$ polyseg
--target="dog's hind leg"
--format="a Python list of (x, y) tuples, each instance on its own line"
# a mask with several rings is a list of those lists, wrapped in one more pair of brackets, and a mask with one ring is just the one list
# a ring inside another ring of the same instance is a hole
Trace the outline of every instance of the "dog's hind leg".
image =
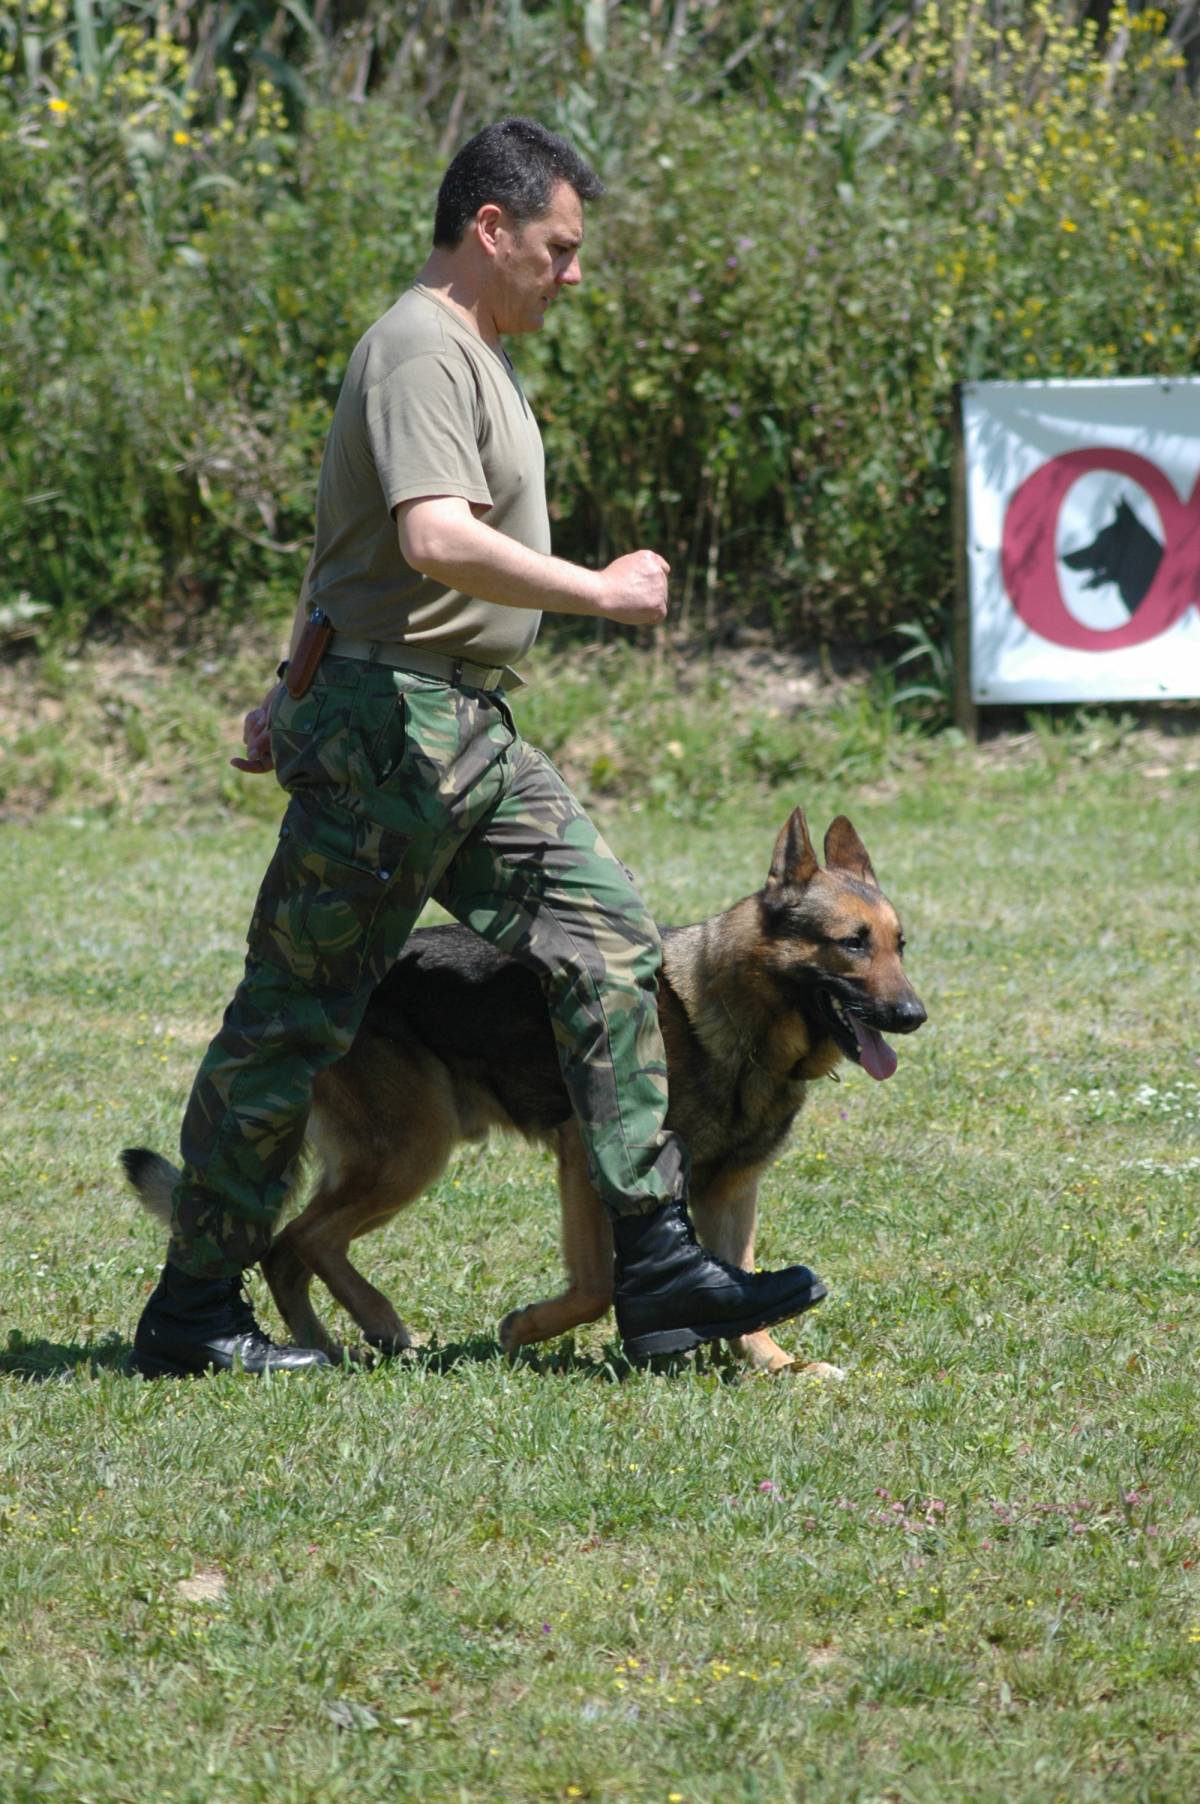
[[(693, 1196), (690, 1207), (699, 1240), (711, 1253), (747, 1271), (754, 1271), (757, 1204), (758, 1168), (720, 1176), (704, 1195)], [(817, 1377), (842, 1378), (842, 1369), (824, 1362), (802, 1362), (779, 1347), (766, 1329), (729, 1341), (730, 1349), (753, 1370), (773, 1375), (788, 1371), (801, 1371)]]
[[(307, 1210), (286, 1229), (280, 1240), (291, 1240), (283, 1251), (286, 1273), (298, 1265), (304, 1272), (302, 1308), (328, 1341), (328, 1335), (313, 1312), (307, 1293), (310, 1279), (318, 1276), (337, 1302), (348, 1311), (369, 1345), (386, 1352), (399, 1352), (412, 1345), (411, 1335), (388, 1298), (362, 1275), (348, 1258), (347, 1247), (355, 1232), (358, 1208), (363, 1202), (383, 1202), (377, 1195), (364, 1198), (361, 1188), (356, 1186), (351, 1199), (336, 1190), (319, 1194), (313, 1199), (326, 1213), (310, 1219)], [(376, 1210), (380, 1222), (395, 1212), (391, 1206)], [(293, 1335), (300, 1332), (279, 1303)], [(371, 1225), (369, 1221), (357, 1229), (360, 1233)], [(290, 1300), (299, 1300), (298, 1289)], [(321, 1344), (311, 1339), (304, 1344)]]
[(391, 1144), (387, 1155), (376, 1164), (361, 1156), (349, 1169), (332, 1173), (334, 1181), (324, 1181), (306, 1209), (284, 1230), (285, 1256), (294, 1256), (324, 1284), (336, 1301), (349, 1313), (369, 1345), (383, 1352), (398, 1352), (413, 1345), (411, 1335), (388, 1298), (358, 1271), (347, 1254), (351, 1241), (383, 1224), (415, 1199), (443, 1172), (458, 1135), (445, 1123), (426, 1118), (420, 1137), (412, 1134), (403, 1150)]
[(305, 1210), (278, 1233), (261, 1261), (261, 1268), (278, 1311), (295, 1343), (319, 1350), (336, 1359), (343, 1350), (315, 1311), (310, 1294), (313, 1270), (303, 1248), (302, 1224), (320, 1220), (331, 1206), (339, 1188), (338, 1180), (346, 1176), (346, 1161), (330, 1124), (322, 1124), (319, 1106), (315, 1103), (308, 1122), (308, 1138), (320, 1161), (321, 1173), (316, 1190)]
[(499, 1340), (505, 1353), (514, 1353), (519, 1347), (550, 1339), (603, 1316), (611, 1306), (613, 1286), (613, 1238), (607, 1216), (588, 1176), (583, 1144), (574, 1119), (557, 1131), (558, 1177), (562, 1214), (562, 1248), (568, 1286), (557, 1296), (509, 1312), (499, 1325)]
[(397, 1212), (412, 1202), (440, 1175), (464, 1130), (453, 1087), (441, 1062), (409, 1053), (402, 1059), (394, 1049), (371, 1038), (358, 1042), (348, 1057), (317, 1080), (308, 1138), (321, 1163), (322, 1175), (311, 1201), (277, 1238), (262, 1265), (289, 1330), (306, 1344), (337, 1353), (341, 1350), (315, 1314), (308, 1293), (312, 1276), (317, 1276), (352, 1317), (369, 1344), (382, 1351), (400, 1351), (412, 1344), (412, 1337), (387, 1297), (358, 1272), (347, 1255), (351, 1240), (387, 1222)]
[[(337, 1302), (346, 1309), (370, 1345), (387, 1352), (400, 1351), (412, 1345), (411, 1336), (387, 1296), (367, 1281), (351, 1262), (346, 1251), (351, 1240), (374, 1225), (382, 1225), (404, 1203), (395, 1201), (395, 1192), (365, 1186), (353, 1180), (348, 1184), (320, 1186), (307, 1208), (278, 1235), (262, 1265), (280, 1313), (297, 1342), (338, 1356), (342, 1350), (314, 1311), (309, 1289), (314, 1276), (321, 1280)], [(402, 1201), (410, 1201), (425, 1186), (421, 1185)]]
[(278, 1311), (294, 1343), (316, 1349), (335, 1358), (341, 1350), (316, 1313), (310, 1295), (312, 1272), (297, 1250), (292, 1232), (293, 1224), (289, 1224), (276, 1237), (261, 1262), (261, 1268)]

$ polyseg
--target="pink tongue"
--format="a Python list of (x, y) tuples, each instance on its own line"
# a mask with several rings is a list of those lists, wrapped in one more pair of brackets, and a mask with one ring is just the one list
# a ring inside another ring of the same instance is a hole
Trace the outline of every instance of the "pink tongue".
[(851, 1013), (850, 1018), (857, 1039), (862, 1067), (875, 1079), (881, 1081), (891, 1077), (897, 1068), (897, 1056), (891, 1047), (876, 1030), (865, 1025)]

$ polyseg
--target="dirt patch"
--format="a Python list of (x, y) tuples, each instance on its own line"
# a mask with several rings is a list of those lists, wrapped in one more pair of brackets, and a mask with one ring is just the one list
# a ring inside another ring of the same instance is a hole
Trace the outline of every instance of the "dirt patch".
[(224, 1575), (216, 1567), (201, 1567), (190, 1577), (177, 1582), (175, 1588), (177, 1595), (185, 1601), (195, 1603), (208, 1603), (224, 1601), (227, 1593), (227, 1583)]

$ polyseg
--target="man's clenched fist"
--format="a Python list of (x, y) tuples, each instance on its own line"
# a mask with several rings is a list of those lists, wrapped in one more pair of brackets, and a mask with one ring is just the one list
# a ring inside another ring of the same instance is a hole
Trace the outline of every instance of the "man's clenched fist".
[(613, 560), (601, 574), (604, 592), (601, 608), (603, 616), (627, 625), (657, 625), (665, 619), (668, 605), (667, 577), (671, 566), (657, 553), (648, 549), (642, 549)]

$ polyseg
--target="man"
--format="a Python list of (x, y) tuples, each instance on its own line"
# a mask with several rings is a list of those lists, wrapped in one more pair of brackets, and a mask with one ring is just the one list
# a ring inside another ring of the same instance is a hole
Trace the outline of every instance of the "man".
[(275, 1347), (255, 1324), (240, 1277), (266, 1250), (301, 1147), (314, 1076), (348, 1049), (369, 999), (430, 897), (539, 974), (552, 1015), (565, 1081), (584, 1136), (591, 1176), (614, 1221), (617, 1322), (634, 1359), (747, 1333), (807, 1309), (826, 1293), (808, 1268), (753, 1275), (722, 1264), (697, 1247), (685, 1210), (686, 1150), (664, 1126), (667, 1073), (655, 1006), (659, 938), (628, 877), (548, 762), (519, 738), (505, 694), (546, 610), (645, 625), (666, 617), (668, 565), (644, 548), (593, 572), (551, 556), (540, 433), (501, 341), (540, 328), (548, 306), (579, 281), (584, 205), (602, 185), (569, 145), (528, 119), (508, 119), (482, 132), (455, 157), (439, 191), (433, 250), (416, 284), (368, 331), (351, 356), (321, 468), (314, 550), (292, 637), (294, 655), (309, 604), (323, 608), (337, 628), (309, 692), (297, 699), (280, 686), (247, 718), (245, 770), (274, 769), (292, 796), (250, 926), (245, 976), (198, 1073), (185, 1117), (168, 1263), (136, 1330), (134, 1367), (146, 1376), (221, 1369), (296, 1370), (327, 1363), (316, 1350)]

